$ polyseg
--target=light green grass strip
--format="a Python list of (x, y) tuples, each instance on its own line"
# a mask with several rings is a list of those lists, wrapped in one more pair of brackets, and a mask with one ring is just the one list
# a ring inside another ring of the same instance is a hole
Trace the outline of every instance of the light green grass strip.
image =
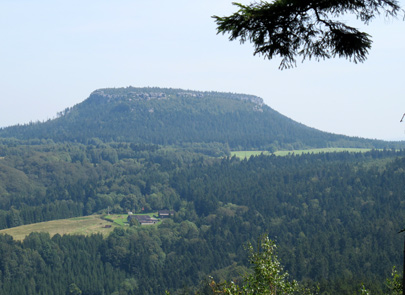
[[(367, 152), (371, 150), (372, 149), (366, 148), (321, 148), (319, 149), (296, 150), (284, 151), (276, 151), (274, 154), (277, 156), (285, 156), (291, 154), (299, 155), (304, 154), (317, 153), (321, 153), (344, 152)], [(265, 155), (271, 155), (271, 153), (267, 151), (233, 151), (232, 153), (231, 151), (231, 156), (235, 156), (241, 159), (248, 158), (252, 156), (257, 156), (262, 154)]]
[(322, 153), (343, 152), (350, 152), (354, 153), (365, 152), (372, 150), (368, 148), (321, 148), (319, 149), (298, 150), (288, 151), (279, 151), (275, 152), (275, 155), (280, 156), (284, 156), (290, 154), (296, 154), (296, 155), (312, 153), (316, 154), (317, 153)]
[(252, 156), (258, 156), (262, 154), (266, 155), (270, 155), (271, 154), (267, 151), (232, 151), (231, 154), (231, 156), (236, 156), (238, 158), (242, 159), (246, 158), (250, 158)]

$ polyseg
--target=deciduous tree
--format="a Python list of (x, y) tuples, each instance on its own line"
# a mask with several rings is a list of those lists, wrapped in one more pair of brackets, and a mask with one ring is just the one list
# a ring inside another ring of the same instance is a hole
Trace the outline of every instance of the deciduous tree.
[(241, 294), (259, 294), (278, 295), (307, 294), (311, 294), (310, 291), (300, 286), (297, 281), (288, 279), (288, 273), (284, 271), (276, 253), (276, 244), (264, 235), (259, 241), (256, 251), (251, 244), (248, 245), (248, 249), (250, 253), (250, 261), (253, 266), (253, 273), (247, 276), (243, 285), (239, 286), (233, 282), (229, 283), (219, 284), (219, 285), (214, 282), (211, 285), (215, 293), (232, 295)]

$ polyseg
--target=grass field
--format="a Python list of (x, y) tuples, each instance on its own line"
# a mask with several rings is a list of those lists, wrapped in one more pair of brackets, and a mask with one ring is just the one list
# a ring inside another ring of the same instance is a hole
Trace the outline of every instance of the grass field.
[(318, 153), (337, 152), (351, 152), (355, 153), (362, 152), (367, 152), (371, 150), (372, 149), (366, 148), (322, 148), (318, 149), (299, 150), (287, 151), (279, 151), (275, 152), (275, 155), (279, 156), (283, 156), (294, 153), (295, 154), (314, 153)]
[(236, 156), (238, 158), (242, 159), (246, 158), (250, 158), (252, 156), (257, 156), (262, 154), (266, 155), (270, 155), (271, 154), (267, 151), (231, 151), (231, 156)]
[[(124, 214), (120, 215), (107, 215), (106, 214), (105, 219), (109, 219), (114, 221), (113, 222), (121, 226), (128, 225), (127, 220), (128, 216), (127, 214)], [(153, 218), (153, 217), (157, 218), (158, 212), (154, 212), (152, 213), (148, 213), (140, 214), (136, 213), (136, 215), (147, 215)]]
[[(32, 232), (47, 232), (52, 236), (58, 233), (61, 235), (68, 234), (75, 234), (88, 235), (96, 233), (100, 233), (106, 236), (116, 227), (120, 225), (101, 219), (101, 215), (91, 215), (91, 216), (71, 218), (72, 219), (64, 219), (25, 225), (8, 229), (0, 230), (0, 234), (8, 234), (12, 236), (16, 240), (22, 240), (28, 235)], [(110, 226), (112, 227), (105, 227)]]
[[(89, 235), (99, 233), (105, 236), (112, 232), (115, 227), (128, 226), (127, 219), (128, 214), (112, 214), (105, 216), (103, 220), (101, 215), (95, 215), (58, 220), (51, 221), (32, 224), (6, 229), (0, 230), (0, 234), (9, 234), (16, 240), (22, 240), (32, 232), (44, 232), (49, 233), (51, 237), (57, 233), (61, 235), (68, 234), (72, 234)], [(148, 215), (152, 217), (156, 216), (157, 212), (155, 213), (139, 214), (142, 215)]]
[(128, 215), (126, 214), (114, 214), (110, 215), (107, 215), (103, 217), (108, 220), (112, 220), (115, 225), (123, 226), (128, 225), (127, 220)]
[[(366, 152), (371, 150), (372, 149), (358, 148), (322, 148), (320, 149), (314, 149), (300, 150), (282, 151), (278, 151), (274, 153), (277, 156), (285, 156), (289, 154), (294, 154), (298, 155), (306, 153), (338, 152)], [(233, 151), (232, 153), (231, 151), (231, 156), (235, 156), (242, 159), (246, 158), (250, 158), (252, 156), (257, 156), (262, 154), (266, 155), (270, 155), (271, 153), (267, 151)]]

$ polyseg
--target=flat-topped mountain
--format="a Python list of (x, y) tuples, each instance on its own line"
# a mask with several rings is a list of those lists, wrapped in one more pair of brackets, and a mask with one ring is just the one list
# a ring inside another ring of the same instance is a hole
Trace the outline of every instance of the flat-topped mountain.
[(126, 87), (128, 88), (100, 89), (95, 91), (84, 101), (59, 113), (58, 118), (44, 122), (7, 127), (0, 130), (0, 137), (15, 137), (21, 139), (51, 139), (55, 141), (72, 141), (85, 142), (92, 138), (98, 138), (104, 141), (120, 141), (169, 145), (192, 143), (219, 143), (227, 145), (232, 149), (263, 149), (331, 147), (393, 147), (399, 144), (351, 137), (323, 132), (296, 122), (284, 116), (263, 103), (262, 99), (252, 95), (184, 90), (180, 89), (142, 88)]

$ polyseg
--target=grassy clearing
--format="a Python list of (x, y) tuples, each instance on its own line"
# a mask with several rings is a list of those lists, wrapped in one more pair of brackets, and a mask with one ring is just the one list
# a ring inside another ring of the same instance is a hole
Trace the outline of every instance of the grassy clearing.
[(293, 153), (297, 155), (311, 153), (322, 153), (341, 152), (351, 152), (355, 153), (362, 152), (367, 152), (371, 150), (372, 149), (366, 148), (322, 148), (318, 149), (299, 150), (287, 151), (279, 151), (275, 152), (275, 155), (280, 156), (284, 156), (289, 154), (293, 154)]
[(238, 158), (242, 159), (247, 158), (247, 159), (251, 157), (252, 156), (257, 156), (262, 154), (266, 155), (270, 155), (270, 152), (266, 151), (231, 151), (231, 156), (236, 156)]
[[(127, 226), (128, 224), (127, 220), (128, 216), (127, 214), (115, 214), (111, 215), (108, 215), (103, 218), (105, 218), (113, 221), (113, 223), (121, 226)], [(135, 215), (148, 215), (148, 216), (156, 218), (158, 214), (157, 212), (152, 212), (154, 213), (148, 213), (140, 214), (136, 213)], [(159, 224), (160, 220), (159, 222), (156, 224)]]
[(81, 217), (43, 222), (39, 223), (20, 226), (18, 227), (0, 230), (0, 234), (8, 234), (12, 236), (16, 240), (22, 240), (28, 235), (32, 232), (47, 232), (52, 236), (58, 233), (58, 234), (62, 235), (67, 234), (75, 234), (88, 235), (98, 233), (100, 233), (106, 236), (116, 227), (120, 225), (101, 219), (101, 215), (90, 215), (92, 216)]
[[(319, 149), (312, 149), (300, 150), (282, 151), (278, 151), (274, 153), (277, 156), (285, 156), (291, 154), (299, 155), (307, 153), (317, 153), (340, 152), (366, 152), (371, 150), (372, 149), (360, 148), (321, 148)], [(241, 159), (248, 158), (252, 156), (257, 156), (262, 154), (266, 155), (270, 155), (271, 153), (267, 151), (233, 151), (232, 153), (231, 151), (231, 156), (235, 156)]]
[[(115, 227), (128, 226), (127, 218), (128, 214), (112, 214), (106, 216), (102, 219), (102, 215), (95, 215), (58, 220), (51, 221), (32, 224), (6, 229), (0, 230), (0, 234), (7, 234), (12, 236), (16, 240), (22, 240), (32, 232), (44, 232), (49, 233), (51, 237), (57, 234), (63, 235), (67, 234), (90, 235), (99, 233), (105, 236), (112, 232)], [(157, 217), (157, 212), (152, 213), (142, 214), (138, 215), (148, 215), (152, 217)], [(160, 220), (157, 224), (161, 222)]]
[(128, 215), (126, 214), (113, 214), (109, 215), (106, 215), (104, 218), (108, 220), (112, 220), (114, 225), (115, 224), (121, 226), (123, 226), (128, 225), (127, 220)]

